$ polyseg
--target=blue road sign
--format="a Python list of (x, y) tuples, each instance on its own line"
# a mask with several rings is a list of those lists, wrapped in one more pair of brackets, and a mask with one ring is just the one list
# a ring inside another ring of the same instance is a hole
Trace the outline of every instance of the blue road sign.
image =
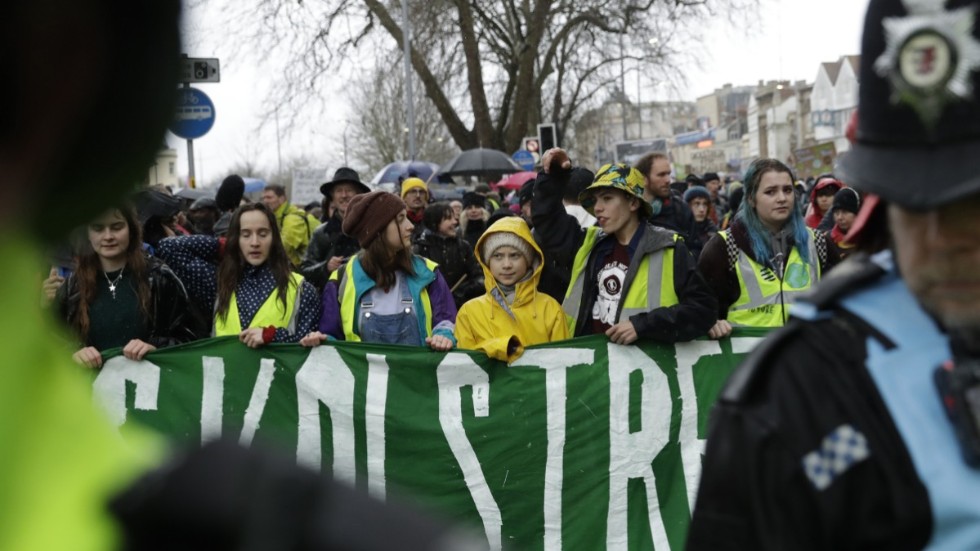
[(178, 90), (177, 101), (175, 107), (174, 118), (169, 127), (170, 131), (179, 137), (186, 139), (194, 139), (202, 137), (212, 128), (215, 120), (215, 107), (210, 98), (203, 92), (194, 88), (185, 87)]
[(512, 157), (516, 163), (522, 167), (526, 171), (533, 170), (535, 163), (535, 159), (533, 155), (530, 151), (524, 149), (520, 149), (513, 154)]

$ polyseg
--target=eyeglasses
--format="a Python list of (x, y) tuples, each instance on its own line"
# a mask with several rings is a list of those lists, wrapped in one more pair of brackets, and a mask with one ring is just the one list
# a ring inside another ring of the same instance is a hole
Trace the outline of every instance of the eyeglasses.
[(427, 195), (426, 191), (422, 189), (416, 188), (417, 189), (412, 189), (406, 192), (406, 195), (414, 194), (423, 195)]

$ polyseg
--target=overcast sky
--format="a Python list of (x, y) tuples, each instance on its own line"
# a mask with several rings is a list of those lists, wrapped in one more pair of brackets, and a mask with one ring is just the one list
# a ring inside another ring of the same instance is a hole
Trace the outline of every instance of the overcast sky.
[[(759, 20), (743, 28), (732, 29), (726, 21), (711, 21), (703, 31), (707, 44), (703, 54), (699, 54), (702, 67), (688, 67), (688, 89), (671, 93), (663, 87), (654, 88), (645, 80), (640, 82), (641, 99), (648, 102), (649, 98), (694, 100), (727, 83), (738, 86), (755, 84), (760, 80), (786, 79), (814, 82), (820, 62), (836, 61), (841, 55), (859, 54), (860, 35), (868, 0), (761, 0), (764, 6)], [(205, 137), (194, 141), (197, 180), (200, 184), (222, 178), (232, 166), (249, 159), (263, 169), (275, 171), (278, 161), (275, 124), (269, 125), (258, 135), (255, 131), (269, 78), (254, 60), (233, 59), (234, 35), (214, 26), (215, 18), (199, 10), (190, 9), (185, 16), (186, 53), (191, 57), (215, 57), (221, 59), (221, 83), (195, 85), (213, 99), (216, 115), (214, 127)], [(333, 110), (309, 128), (279, 134), (283, 161), (301, 153), (321, 159), (333, 169), (343, 164), (344, 154), (340, 134), (346, 123), (343, 101), (335, 101)], [(180, 176), (187, 175), (187, 142), (168, 133), (168, 143), (178, 151)], [(625, 78), (627, 92), (635, 101), (637, 93), (636, 70)]]

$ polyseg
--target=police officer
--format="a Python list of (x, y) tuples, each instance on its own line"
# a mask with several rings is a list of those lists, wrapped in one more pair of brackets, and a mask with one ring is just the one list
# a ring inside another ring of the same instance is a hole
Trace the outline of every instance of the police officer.
[(980, 387), (980, 245), (980, 172), (975, 158), (980, 154), (980, 27), (976, 22), (979, 0), (871, 0), (864, 30), (856, 143), (841, 167), (845, 182), (882, 198), (892, 238), (892, 248), (870, 256), (853, 256), (827, 276), (805, 302), (794, 305), (792, 322), (764, 342), (730, 379), (719, 398), (708, 435), (704, 467), (688, 542), (688, 549), (970, 549), (980, 548), (980, 403), (975, 399)]

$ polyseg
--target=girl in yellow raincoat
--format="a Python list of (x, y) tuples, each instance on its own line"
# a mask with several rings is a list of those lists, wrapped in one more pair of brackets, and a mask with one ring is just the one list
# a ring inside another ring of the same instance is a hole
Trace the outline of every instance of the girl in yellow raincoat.
[(512, 362), (520, 356), (526, 346), (570, 338), (568, 320), (559, 303), (549, 296), (536, 290), (541, 276), (543, 254), (536, 244), (525, 221), (518, 217), (506, 217), (492, 224), (476, 243), (476, 255), (485, 275), (486, 294), (466, 302), (458, 312), (455, 330), (459, 348), (482, 351), (492, 358)]

